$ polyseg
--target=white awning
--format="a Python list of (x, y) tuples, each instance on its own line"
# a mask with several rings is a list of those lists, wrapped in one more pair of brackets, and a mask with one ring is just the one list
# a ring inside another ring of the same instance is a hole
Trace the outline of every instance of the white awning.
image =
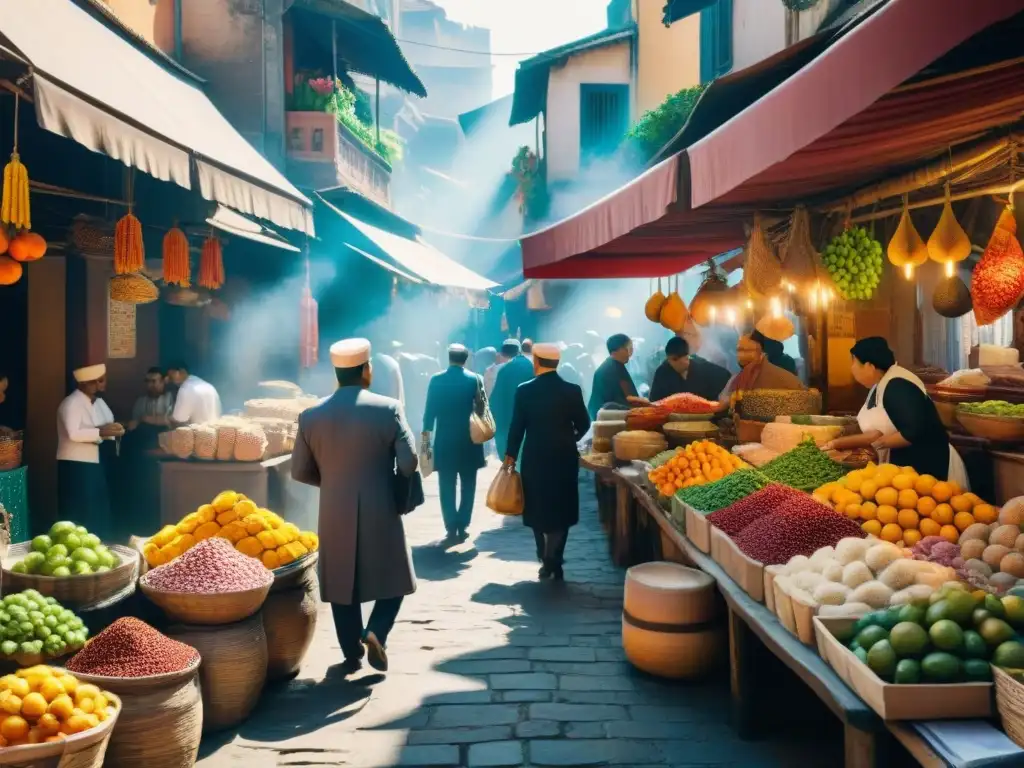
[(221, 231), (270, 246), (297, 253), (301, 252), (299, 248), (291, 244), (275, 232), (252, 220), (220, 204), (213, 215), (206, 219), (207, 223)]
[(159, 178), (191, 190), (190, 159), (194, 157), (201, 196), (286, 228), (313, 234), (311, 203), (230, 125), (197, 84), (159, 64), (154, 58), (68, 0), (0, 1), (0, 38), (33, 67), (37, 117), (42, 127)]

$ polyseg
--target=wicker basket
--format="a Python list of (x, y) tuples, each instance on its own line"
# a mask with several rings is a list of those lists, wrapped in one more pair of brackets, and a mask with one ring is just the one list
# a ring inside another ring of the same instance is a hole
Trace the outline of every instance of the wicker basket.
[(119, 697), (111, 694), (109, 700), (114, 706), (114, 714), (94, 728), (68, 736), (59, 742), (6, 747), (0, 750), (0, 766), (15, 768), (101, 768), (104, 764), (108, 746), (113, 732), (124, 707)]
[(1006, 735), (1018, 746), (1024, 747), (1024, 685), (1000, 668), (991, 666), (994, 678), (996, 706)]
[(272, 582), (263, 587), (235, 592), (200, 594), (167, 591), (153, 588), (147, 584), (145, 576), (139, 582), (142, 592), (173, 621), (184, 623), (210, 626), (235, 623), (255, 614), (262, 606), (272, 586)]
[(959, 408), (956, 413), (957, 419), (967, 432), (973, 436), (1001, 443), (1015, 443), (1024, 441), (1024, 419), (998, 416), (968, 413)]
[(273, 570), (274, 581), (271, 587), (271, 593), (290, 589), (302, 585), (305, 581), (311, 569), (317, 565), (319, 557), (319, 551), (309, 553), (286, 565)]
[(31, 550), (31, 542), (26, 542), (11, 546), (2, 561), (4, 592), (17, 592), (33, 588), (45, 596), (51, 596), (70, 609), (99, 602), (123, 590), (138, 577), (140, 557), (135, 548), (119, 545), (110, 545), (109, 549), (120, 558), (122, 564), (107, 572), (66, 577), (57, 577), (29, 574), (22, 574), (11, 571), (11, 567), (26, 556)]
[(317, 623), (318, 601), (317, 595), (318, 585), (316, 574), (307, 570), (303, 582), (283, 591), (272, 590), (265, 603), (261, 612), (267, 639), (267, 681), (276, 681), (290, 678), (299, 672), (303, 660), (312, 642)]
[(142, 274), (136, 274), (117, 275), (111, 278), (109, 291), (111, 300), (129, 304), (147, 304), (156, 301), (159, 297), (159, 290), (155, 284)]
[(10, 434), (0, 435), (0, 471), (10, 471), (18, 468), (22, 465), (23, 457), (23, 432), (14, 432)]

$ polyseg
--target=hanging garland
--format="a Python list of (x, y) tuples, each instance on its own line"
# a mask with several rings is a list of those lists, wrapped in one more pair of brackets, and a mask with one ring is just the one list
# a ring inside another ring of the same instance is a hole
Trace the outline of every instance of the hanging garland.
[(127, 183), (128, 213), (117, 222), (115, 229), (114, 260), (114, 273), (119, 275), (137, 273), (145, 267), (144, 247), (141, 221), (133, 214), (134, 190), (134, 169), (130, 169)]
[(221, 242), (212, 232), (202, 245), (200, 260), (200, 276), (199, 283), (201, 287), (213, 290), (221, 289), (225, 280)]

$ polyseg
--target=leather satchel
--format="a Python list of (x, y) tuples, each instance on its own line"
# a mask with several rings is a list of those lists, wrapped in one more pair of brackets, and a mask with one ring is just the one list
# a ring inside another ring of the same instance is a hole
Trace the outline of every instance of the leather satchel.
[(423, 488), (422, 477), (419, 471), (414, 471), (411, 476), (404, 476), (396, 467), (393, 482), (393, 486), (397, 511), (401, 515), (406, 515), (425, 503), (425, 497)]
[(482, 445), (494, 438), (496, 431), (496, 423), (490, 410), (484, 390), (482, 380), (477, 377), (477, 390), (474, 401), (474, 407), (469, 419), (470, 437), (474, 444)]

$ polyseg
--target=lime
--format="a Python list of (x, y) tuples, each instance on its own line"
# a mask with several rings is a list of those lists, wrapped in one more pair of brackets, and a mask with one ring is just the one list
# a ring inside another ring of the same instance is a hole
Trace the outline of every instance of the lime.
[(103, 573), (111, 571), (111, 567), (106, 565), (98, 565), (94, 570), (95, 573)]
[(1016, 594), (1011, 589), (1011, 594), (1004, 596), (1001, 601), (1005, 612), (1005, 619), (1015, 626), (1024, 626), (1024, 597)]
[(80, 536), (84, 536), (89, 533), (86, 527), (80, 525), (75, 527), (75, 532)]
[(945, 617), (959, 624), (966, 624), (970, 621), (976, 606), (975, 598), (967, 592), (950, 591), (946, 598), (946, 604), (947, 608)]
[(993, 618), (987, 618), (978, 628), (978, 632), (990, 648), (994, 648), (1013, 638), (1015, 633), (1011, 626), (1001, 619)]
[(868, 657), (868, 653), (862, 648), (858, 646), (854, 651), (855, 656), (859, 659), (862, 663), (867, 664)]
[(899, 610), (899, 622), (910, 622), (918, 624), (923, 624), (925, 619), (926, 610), (923, 606), (909, 604), (902, 606)]
[(71, 557), (72, 561), (79, 562), (83, 562), (91, 566), (99, 564), (99, 556), (91, 549), (82, 546), (72, 551)]
[(992, 675), (989, 663), (986, 661), (978, 659), (969, 659), (963, 662), (963, 672), (965, 680), (969, 682), (988, 682), (992, 680)]
[(962, 654), (965, 658), (986, 659), (990, 650), (984, 640), (979, 633), (973, 630), (965, 630)]
[(65, 557), (69, 554), (69, 550), (66, 545), (59, 543), (53, 545), (47, 553), (46, 556), (48, 560), (58, 557)]
[(77, 560), (79, 561), (74, 561), (71, 570), (74, 575), (87, 575), (93, 572), (91, 565), (87, 561)]
[(24, 560), (16, 562), (11, 569), (14, 573), (24, 574), (28, 573), (28, 571)]
[(59, 578), (67, 577), (71, 576), (71, 572), (70, 568), (64, 565), (62, 565), (55, 568), (52, 573), (52, 576)]
[(46, 535), (40, 535), (33, 538), (31, 546), (32, 551), (45, 554), (53, 544), (52, 539)]
[(962, 648), (964, 641), (964, 632), (956, 622), (949, 619), (943, 619), (932, 624), (928, 633), (931, 640), (937, 649), (944, 651), (955, 652)]
[(898, 662), (894, 676), (894, 682), (898, 684), (912, 684), (919, 683), (921, 678), (921, 667), (918, 661), (911, 659), (903, 659)]
[(1016, 669), (1024, 668), (1024, 645), (1019, 641), (1012, 640), (1001, 643), (995, 650), (992, 657), (992, 663), (997, 666), (1002, 667)]
[(951, 654), (943, 652), (934, 652), (925, 656), (921, 663), (922, 679), (929, 683), (950, 683), (956, 681), (961, 672), (961, 664), (959, 659)]
[(89, 533), (82, 536), (82, 545), (91, 549), (95, 549), (101, 545), (101, 540), (96, 534)]
[(82, 537), (77, 534), (78, 533), (71, 532), (61, 538), (61, 541), (70, 553), (82, 546)]
[(973, 611), (972, 616), (971, 623), (974, 627), (978, 627), (987, 619), (992, 617), (991, 613), (983, 607), (978, 607)]
[(873, 645), (867, 653), (867, 663), (874, 673), (882, 678), (887, 679), (891, 678), (895, 671), (897, 663), (897, 658), (893, 649), (888, 640), (882, 639)]
[(900, 622), (892, 630), (889, 637), (890, 644), (898, 657), (911, 657), (923, 654), (929, 643), (929, 634), (921, 625), (910, 622)]
[(888, 638), (889, 634), (883, 627), (876, 625), (872, 625), (861, 631), (856, 637), (855, 641), (859, 646), (868, 651), (877, 643)]
[(875, 613), (869, 613), (860, 618), (854, 623), (852, 632), (854, 636), (860, 633), (863, 629), (876, 624), (875, 617)]
[(947, 599), (940, 599), (930, 605), (926, 612), (925, 625), (930, 626), (940, 620), (945, 620), (950, 618), (949, 611), (949, 605)]
[(42, 565), (46, 560), (45, 556), (42, 552), (34, 551), (27, 554), (23, 561), (23, 562), (29, 573), (35, 573)]
[(983, 601), (983, 606), (993, 617), (1002, 619), (1006, 618), (1006, 610), (1002, 601), (995, 594), (987, 594)]
[(98, 564), (107, 568), (110, 569), (117, 565), (117, 557), (109, 550), (106, 549), (98, 551), (94, 550), (95, 553), (98, 559)]
[(75, 532), (77, 527), (73, 522), (67, 521), (58, 521), (52, 525), (49, 531), (49, 535), (53, 540), (64, 534)]

